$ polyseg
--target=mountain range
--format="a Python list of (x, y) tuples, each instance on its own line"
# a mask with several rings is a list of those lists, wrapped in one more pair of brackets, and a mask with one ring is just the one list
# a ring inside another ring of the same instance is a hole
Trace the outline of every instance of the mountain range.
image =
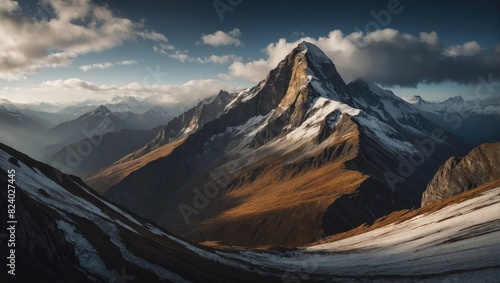
[[(498, 105), (455, 97), (439, 103), (429, 102), (417, 96), (403, 99), (362, 77), (346, 84), (331, 60), (315, 45), (302, 41), (256, 86), (234, 93), (223, 91), (182, 112), (159, 107), (146, 107), (134, 99), (86, 108), (84, 104), (62, 110), (59, 115), (68, 115), (65, 121), (55, 122), (60, 118), (10, 105), (0, 106), (0, 127), (13, 133), (11, 141), (4, 136), (0, 141), (0, 185), (6, 189), (1, 193), (2, 218), (2, 230), (15, 235), (15, 252), (4, 250), (10, 256), (4, 265), (17, 276), (1, 273), (0, 281), (18, 282), (312, 282), (497, 282), (500, 272), (500, 156), (499, 115)], [(0, 241), (12, 241), (12, 236), (0, 232)], [(30, 141), (21, 145), (20, 137), (26, 137)]]
[(415, 96), (407, 99), (407, 101), (413, 104), (422, 115), (443, 129), (454, 134), (470, 144), (476, 145), (487, 142), (494, 142), (500, 140), (500, 101), (491, 98), (481, 100), (477, 99), (465, 100), (460, 96), (452, 97), (442, 102), (430, 102), (426, 101), (419, 96)]
[[(182, 112), (182, 106), (149, 105), (149, 103), (141, 102), (131, 96), (127, 98), (115, 98), (113, 102), (95, 106), (95, 101), (87, 101), (60, 109), (61, 106), (49, 104), (18, 104), (5, 100), (0, 101), (0, 130), (10, 134), (0, 137), (0, 141), (10, 145), (42, 160), (47, 161), (51, 156), (65, 147), (96, 135), (100, 136), (106, 133), (119, 131), (123, 129), (130, 130), (150, 130), (164, 124)], [(111, 131), (106, 127), (112, 127)]]
[[(450, 156), (465, 154), (471, 147), (452, 134), (444, 131), (420, 114), (416, 108), (392, 93), (362, 79), (345, 84), (331, 60), (317, 46), (304, 42), (296, 48), (262, 81), (254, 87), (241, 92), (225, 106), (226, 112), (180, 141), (176, 140), (167, 154), (160, 155), (126, 175), (120, 174), (119, 183), (104, 179), (106, 184), (117, 183), (103, 193), (105, 197), (194, 241), (207, 241), (218, 240), (235, 245), (270, 245), (291, 246), (302, 245), (320, 238), (349, 230), (364, 223), (371, 223), (380, 217), (396, 210), (419, 206), (422, 193), (438, 167)], [(99, 178), (93, 178), (93, 184), (100, 183)]]

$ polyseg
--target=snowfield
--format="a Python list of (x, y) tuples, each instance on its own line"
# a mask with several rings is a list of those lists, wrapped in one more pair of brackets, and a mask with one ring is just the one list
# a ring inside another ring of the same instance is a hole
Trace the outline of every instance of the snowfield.
[(280, 254), (268, 254), (250, 251), (245, 251), (237, 255), (228, 255), (240, 260), (271, 268), (283, 269), (288, 275), (299, 279), (303, 277), (308, 278), (322, 277), (330, 275), (334, 278), (345, 278), (354, 277), (371, 279), (384, 278), (381, 282), (392, 280), (400, 282), (500, 282), (500, 187), (486, 192), (480, 196), (442, 209), (428, 215), (420, 215), (402, 223), (389, 225), (363, 234), (339, 241), (313, 246), (302, 250)]

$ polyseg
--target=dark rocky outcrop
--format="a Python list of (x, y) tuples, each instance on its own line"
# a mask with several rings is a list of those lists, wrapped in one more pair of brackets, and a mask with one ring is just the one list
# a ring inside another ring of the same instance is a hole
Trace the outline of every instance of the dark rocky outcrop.
[(437, 202), (444, 199), (454, 196), (494, 180), (500, 178), (500, 143), (484, 144), (472, 150), (469, 154), (462, 158), (454, 157), (447, 160), (445, 164), (441, 166), (423, 194), (422, 199), (422, 206)]

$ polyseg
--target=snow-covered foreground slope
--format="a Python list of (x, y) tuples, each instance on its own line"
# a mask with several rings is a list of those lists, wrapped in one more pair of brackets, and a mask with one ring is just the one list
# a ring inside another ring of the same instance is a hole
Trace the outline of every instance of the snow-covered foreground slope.
[[(9, 186), (9, 194), (15, 195), (15, 219), (16, 233), (16, 252), (17, 264), (14, 268), (16, 277), (10, 277), (4, 269), (0, 275), (0, 282), (61, 282), (125, 282), (127, 278), (137, 278), (140, 282), (278, 282), (279, 275), (270, 272), (256, 271), (248, 264), (244, 265), (196, 245), (188, 243), (164, 231), (152, 224), (106, 201), (75, 177), (65, 175), (54, 169), (0, 144), (0, 186), (5, 189)], [(2, 193), (1, 207), (7, 209), (7, 204), (12, 205)], [(2, 231), (6, 231), (4, 226), (7, 221), (2, 214)]]
[(146, 282), (306, 282), (324, 281), (331, 282), (369, 281), (418, 282), (422, 281), (439, 282), (458, 279), (476, 282), (498, 282), (500, 272), (500, 188), (487, 191), (477, 197), (446, 207), (431, 214), (418, 216), (398, 224), (393, 224), (347, 239), (294, 251), (217, 251), (192, 244), (172, 235), (150, 223), (106, 201), (74, 177), (64, 175), (44, 164), (39, 163), (0, 144), (0, 183), (6, 186), (7, 170), (15, 169), (17, 237), (17, 255), (20, 262), (16, 271), (20, 280), (31, 280), (35, 277), (54, 282), (67, 282), (68, 277), (77, 282), (119, 280), (116, 270), (126, 269), (126, 274)]
[(363, 278), (384, 281), (393, 280), (399, 282), (500, 282), (500, 187), (486, 192), (478, 197), (447, 207), (427, 215), (420, 215), (398, 224), (393, 224), (359, 235), (335, 242), (312, 246), (306, 249), (279, 255), (272, 255), (253, 252), (242, 252), (237, 258), (288, 271), (290, 278), (314, 278), (320, 275), (328, 275), (334, 278)]

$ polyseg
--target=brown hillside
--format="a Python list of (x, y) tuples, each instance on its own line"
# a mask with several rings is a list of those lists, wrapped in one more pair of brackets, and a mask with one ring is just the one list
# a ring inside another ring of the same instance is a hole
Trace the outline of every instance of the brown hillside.
[(122, 162), (118, 161), (110, 166), (96, 173), (91, 175), (84, 179), (85, 182), (101, 194), (114, 185), (118, 183), (125, 178), (131, 173), (137, 170), (152, 161), (169, 155), (174, 149), (183, 143), (186, 137), (184, 137), (171, 142), (159, 148), (158, 149), (140, 157), (126, 162)]

